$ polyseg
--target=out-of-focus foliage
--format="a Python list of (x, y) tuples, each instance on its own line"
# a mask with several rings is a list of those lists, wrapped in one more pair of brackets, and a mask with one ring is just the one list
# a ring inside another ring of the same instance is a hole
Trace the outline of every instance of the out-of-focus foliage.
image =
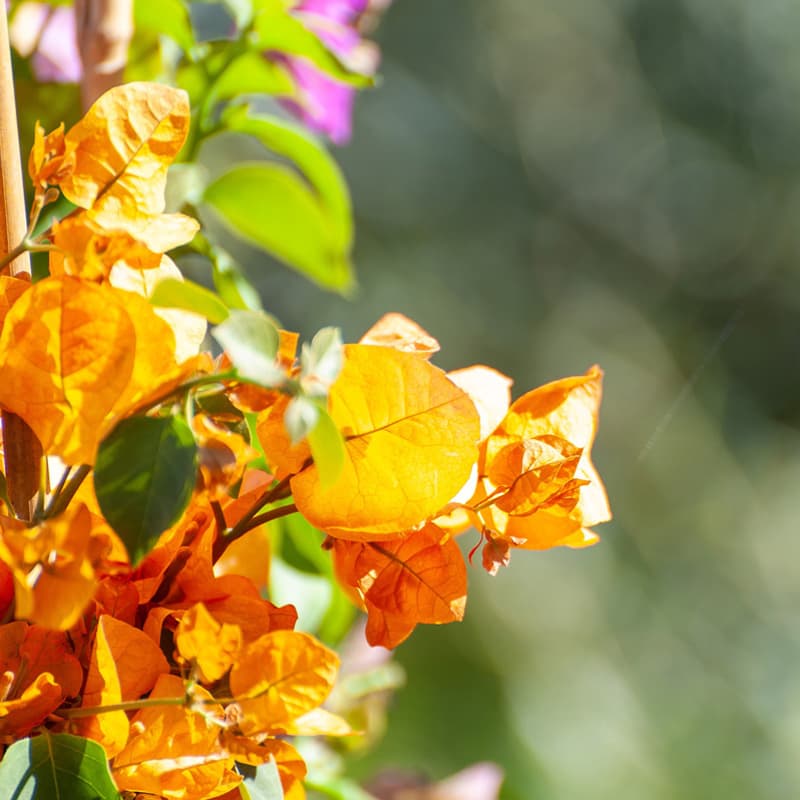
[(568, 369), (574, 375), (598, 361), (606, 370), (604, 411), (593, 456), (607, 480), (617, 515), (598, 546), (584, 552), (514, 553), (525, 569), (501, 571), (489, 588), (487, 576), (471, 573), (470, 604), (464, 626), (421, 632), (398, 652), (414, 681), (397, 697), (389, 739), (359, 770), (392, 765), (441, 777), (479, 759), (495, 759), (508, 770), (503, 798), (784, 798), (800, 786), (797, 679), (799, 576), (795, 489), (800, 472), (796, 362), (800, 266), (800, 71), (797, 67), (800, 6), (777, 0), (567, 0), (557, 3), (540, 0), (403, 0), (394, 5), (381, 28), (383, 86), (358, 107), (353, 146), (340, 152), (358, 211), (355, 257), (360, 288), (353, 305), (263, 270), (257, 279), (265, 295), (286, 309), (283, 322), (295, 330), (345, 319), (345, 338), (358, 335), (389, 307), (411, 315), (443, 343), (445, 367), (462, 363), (467, 352), (515, 377), (517, 390)]

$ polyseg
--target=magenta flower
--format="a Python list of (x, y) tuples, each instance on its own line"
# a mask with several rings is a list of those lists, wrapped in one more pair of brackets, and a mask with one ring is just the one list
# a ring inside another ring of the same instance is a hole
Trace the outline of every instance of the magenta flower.
[(41, 82), (73, 83), (81, 80), (82, 66), (77, 46), (74, 8), (67, 6), (51, 6), (45, 3), (24, 2), (15, 11), (9, 32), (11, 43), (24, 58), (32, 54), (31, 66), (36, 79)]
[[(282, 99), (282, 104), (313, 130), (326, 135), (336, 144), (344, 144), (350, 139), (353, 102), (356, 90), (324, 73), (304, 58), (281, 54), (271, 55), (285, 65), (294, 80), (297, 92), (297, 97)], [(362, 38), (357, 26), (362, 15), (377, 4), (372, 0), (299, 0), (292, 13), (328, 47), (347, 68), (362, 75), (375, 75), (379, 61), (378, 46)], [(381, 6), (389, 5), (382, 1)]]

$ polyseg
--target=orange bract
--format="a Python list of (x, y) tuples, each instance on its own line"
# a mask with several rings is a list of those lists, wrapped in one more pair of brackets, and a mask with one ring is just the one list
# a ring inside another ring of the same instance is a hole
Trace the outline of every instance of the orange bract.
[(230, 676), (230, 687), (239, 704), (242, 716), (238, 724), (243, 733), (250, 735), (278, 729), (320, 705), (330, 693), (339, 664), (337, 655), (306, 634), (290, 631), (276, 631), (264, 635), (246, 647), (233, 666)]
[[(126, 746), (112, 761), (113, 775), (119, 789), (153, 794), (173, 800), (199, 800), (222, 793), (240, 782), (242, 777), (235, 773), (233, 756), (219, 743), (219, 728), (210, 715), (223, 719), (223, 710), (203, 688), (195, 687), (195, 700), (209, 703), (193, 711), (178, 705), (166, 705), (138, 710), (131, 720), (132, 733)], [(185, 695), (184, 682), (177, 676), (161, 675), (150, 695), (151, 699), (162, 698), (178, 700)]]
[(0, 518), (0, 556), (12, 569), (15, 587), (15, 612), (17, 617), (27, 619), (50, 628), (64, 630), (75, 624), (91, 599), (96, 587), (95, 563), (99, 561), (107, 541), (93, 537), (94, 520), (85, 505), (72, 506), (62, 515), (29, 529), (17, 521)]
[(342, 583), (356, 590), (368, 615), (366, 635), (370, 644), (393, 648), (406, 639), (418, 623), (449, 623), (463, 618), (467, 591), (466, 567), (459, 548), (451, 538), (435, 525), (430, 523), (405, 537), (377, 542), (349, 542), (337, 540), (333, 543), (334, 562), (337, 575)]
[[(345, 346), (345, 364), (329, 395), (330, 414), (344, 435), (346, 455), (341, 475), (332, 485), (323, 485), (313, 464), (292, 478), (291, 485), (297, 507), (312, 524), (334, 536), (351, 539), (369, 539), (399, 534), (435, 514), (464, 484), (476, 459), (479, 434), (479, 416), (470, 398), (450, 381), (442, 371), (417, 356), (389, 348), (364, 345)], [(261, 439), (268, 457), (272, 451), (272, 441)]]
[(602, 371), (595, 365), (584, 375), (558, 380), (527, 393), (513, 403), (508, 413), (485, 443), (481, 460), (484, 485), (476, 497), (477, 502), (504, 487), (505, 494), (479, 512), (485, 526), (516, 546), (531, 549), (542, 549), (560, 545), (579, 547), (598, 541), (590, 526), (609, 520), (611, 515), (604, 487), (591, 461), (590, 454), (596, 431), (602, 387)]
[(20, 621), (0, 626), (0, 679), (3, 699), (0, 703), (0, 736), (22, 737), (28, 734), (34, 726), (38, 725), (68, 697), (77, 695), (81, 688), (82, 670), (64, 634), (43, 629)]

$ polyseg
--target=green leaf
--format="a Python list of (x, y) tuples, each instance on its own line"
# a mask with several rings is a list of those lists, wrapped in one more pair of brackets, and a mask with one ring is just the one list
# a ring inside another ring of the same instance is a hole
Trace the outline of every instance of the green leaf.
[(94, 472), (95, 493), (104, 516), (126, 545), (134, 564), (148, 551), (159, 535), (177, 520), (188, 504), (195, 485), (198, 465), (198, 449), (188, 423), (180, 417), (131, 417), (120, 422), (100, 444)]
[(254, 20), (255, 35), (253, 44), (256, 49), (262, 51), (271, 51), (303, 57), (314, 64), (317, 68), (339, 81), (358, 88), (374, 86), (374, 78), (351, 71), (332, 53), (328, 50), (319, 38), (302, 24), (300, 20), (281, 10), (268, 9), (257, 14)]
[(347, 778), (337, 776), (321, 781), (310, 780), (306, 782), (306, 787), (321, 794), (330, 800), (377, 800), (374, 796), (368, 793), (359, 786), (353, 781)]
[(170, 37), (188, 54), (193, 54), (196, 43), (189, 15), (189, 5), (181, 0), (135, 0), (134, 7), (134, 25), (137, 33), (142, 30), (155, 32)]
[[(188, 94), (193, 108), (200, 105), (208, 92), (209, 79), (204, 63), (194, 62), (188, 62), (180, 65), (176, 71), (174, 80), (177, 86), (185, 90)], [(198, 116), (193, 114), (192, 123), (196, 123)]]
[(300, 359), (304, 388), (307, 393), (315, 397), (326, 397), (332, 384), (338, 376), (343, 366), (343, 347), (340, 329), (336, 327), (326, 327), (317, 332), (310, 343), (303, 343)]
[(346, 290), (353, 281), (348, 250), (342, 247), (342, 238), (335, 222), (324, 212), (315, 195), (302, 178), (286, 165), (274, 163), (256, 163), (237, 166), (211, 183), (204, 192), (204, 202), (217, 212), (232, 232), (275, 256), (322, 286), (339, 290)]
[(321, 407), (311, 399), (299, 394), (290, 401), (284, 414), (284, 424), (293, 444), (296, 444), (307, 436), (317, 423), (320, 417)]
[(202, 316), (213, 324), (219, 324), (229, 317), (229, 310), (218, 296), (204, 287), (191, 281), (167, 278), (158, 283), (149, 299), (152, 305), (160, 307), (177, 308), (196, 313)]
[(117, 800), (120, 796), (110, 774), (106, 755), (102, 747), (94, 741), (68, 734), (52, 734), (46, 731), (42, 735), (17, 741), (6, 751), (0, 764), (0, 784), (3, 790), (3, 797), (16, 800)]
[(229, 130), (252, 136), (273, 152), (293, 162), (313, 188), (321, 205), (333, 222), (334, 232), (345, 253), (351, 247), (353, 235), (352, 207), (348, 188), (338, 164), (322, 144), (300, 125), (266, 115), (251, 114), (247, 106), (230, 106), (223, 115), (222, 124)]
[(338, 478), (344, 465), (345, 459), (345, 449), (344, 440), (341, 433), (333, 420), (324, 408), (319, 408), (319, 414), (316, 424), (307, 436), (314, 462), (319, 472), (320, 482), (323, 487), (332, 485)]
[(279, 334), (274, 320), (263, 312), (234, 310), (226, 320), (212, 330), (212, 335), (227, 353), (241, 377), (252, 382), (271, 387), (282, 382), (285, 376), (276, 361), (279, 344)]
[(216, 289), (219, 295), (229, 308), (244, 310), (262, 310), (260, 297), (257, 291), (247, 279), (238, 265), (227, 252), (220, 247), (212, 244), (208, 253), (212, 263), (212, 278)]
[(261, 94), (290, 96), (295, 94), (294, 84), (283, 66), (273, 61), (267, 60), (260, 52), (248, 51), (233, 60), (211, 86), (209, 102), (217, 102), (247, 94)]
[(254, 412), (244, 412), (244, 418), (247, 428), (247, 438), (250, 446), (258, 452), (259, 456), (250, 463), (250, 467), (254, 469), (259, 469), (268, 472), (269, 466), (263, 448), (257, 435), (257, 427), (258, 413)]
[(284, 795), (277, 766), (274, 760), (255, 767), (247, 765), (238, 765), (239, 771), (244, 775), (243, 786), (248, 794), (250, 800), (283, 800)]

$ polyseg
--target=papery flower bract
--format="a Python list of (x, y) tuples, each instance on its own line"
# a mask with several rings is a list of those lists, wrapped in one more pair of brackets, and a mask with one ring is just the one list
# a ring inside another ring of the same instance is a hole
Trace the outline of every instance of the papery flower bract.
[[(307, 60), (300, 57), (270, 52), (269, 57), (285, 65), (297, 87), (297, 98), (282, 98), (281, 103), (314, 131), (325, 134), (336, 144), (344, 144), (350, 139), (352, 111), (356, 90), (324, 73)], [(292, 11), (336, 56), (351, 71), (364, 75), (375, 75), (380, 57), (377, 46), (363, 39), (356, 25), (360, 16), (368, 10), (371, 0), (301, 0)]]
[(47, 630), (40, 626), (20, 621), (0, 626), (0, 696), (0, 736), (23, 737), (39, 724), (67, 698), (77, 695), (81, 688), (82, 670), (65, 634)]
[(482, 491), (485, 498), (498, 491), (497, 481), (503, 479), (505, 494), (478, 512), (485, 526), (514, 545), (529, 549), (544, 549), (561, 545), (580, 547), (595, 543), (599, 538), (589, 529), (594, 525), (610, 520), (611, 514), (604, 486), (591, 461), (591, 448), (595, 436), (602, 390), (602, 371), (595, 365), (584, 375), (554, 381), (525, 394), (514, 402), (505, 417), (483, 446), (481, 472), (485, 479)]

